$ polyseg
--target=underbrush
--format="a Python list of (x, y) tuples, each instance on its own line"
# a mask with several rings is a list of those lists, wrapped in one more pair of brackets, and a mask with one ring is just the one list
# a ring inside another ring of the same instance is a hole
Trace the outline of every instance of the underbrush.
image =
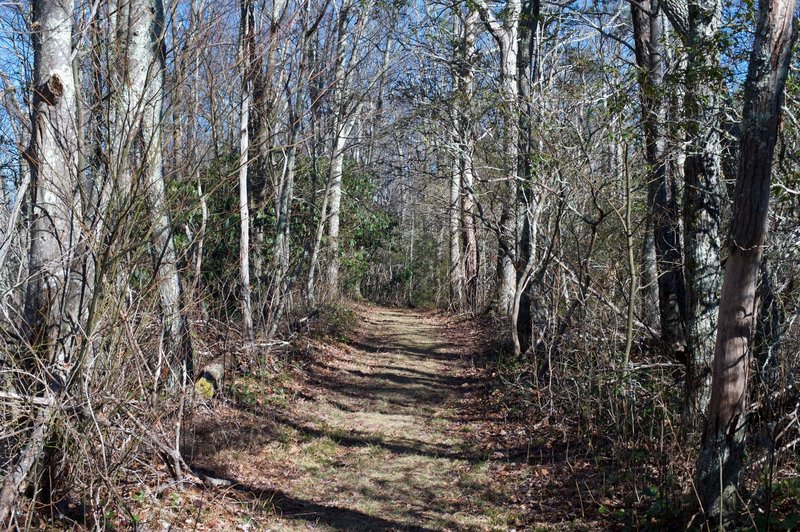
[(336, 341), (347, 342), (357, 324), (358, 316), (351, 307), (343, 303), (322, 305), (308, 315), (291, 320), (290, 330), (294, 333), (299, 333), (302, 337), (318, 339), (332, 339)]
[[(528, 507), (541, 510), (529, 512), (530, 522), (556, 524), (570, 518), (580, 518), (607, 527), (626, 529), (681, 529), (703, 526), (692, 479), (701, 434), (691, 430), (683, 415), (683, 366), (668, 362), (644, 344), (634, 354), (628, 371), (623, 371), (619, 346), (599, 335), (590, 340), (586, 334), (567, 340), (556, 350), (552, 346), (521, 358), (514, 357), (508, 344), (505, 323), (487, 319), (480, 324), (484, 334), (485, 353), (479, 358), (488, 379), (486, 399), (506, 423), (505, 434), (497, 438), (506, 455), (529, 468), (531, 490), (519, 496), (529, 499)], [(781, 429), (781, 441), (797, 444), (797, 404), (777, 412), (771, 412), (770, 422), (754, 417), (750, 424), (741, 511), (737, 527), (752, 530), (794, 530), (800, 523), (798, 462), (785, 443), (779, 454), (773, 442)], [(557, 483), (562, 487), (560, 495), (564, 500), (573, 497), (581, 503), (576, 511), (554, 496), (551, 501), (556, 510), (543, 515), (542, 490)], [(543, 466), (551, 478), (540, 480)]]
[[(190, 379), (168, 374), (160, 354), (156, 325), (144, 319), (135, 323), (135, 329), (120, 327), (118, 336), (107, 336), (102, 348), (118, 352), (104, 367), (87, 368), (82, 384), (59, 406), (45, 448), (47, 469), (34, 476), (41, 479), (21, 501), (13, 522), (20, 528), (133, 529), (188, 528), (206, 511), (201, 478), (193, 469), (196, 442), (195, 418), (216, 410), (217, 405), (245, 412), (274, 412), (283, 409), (298, 396), (296, 383), (303, 379), (305, 369), (325, 341), (346, 342), (357, 322), (357, 315), (345, 305), (324, 306), (309, 316), (289, 316), (275, 339), (257, 338), (250, 349), (243, 348), (243, 332), (230, 319), (198, 318), (191, 329), (197, 375), (209, 364), (220, 364), (224, 375), (209, 400), (198, 396)], [(7, 421), (31, 419), (36, 405), (2, 411)], [(21, 451), (12, 446), (28, 437), (23, 421), (18, 422), (21, 436), (5, 440), (8, 455)], [(14, 424), (9, 422), (8, 430), (13, 434)], [(58, 478), (58, 484), (50, 483), (50, 478)]]

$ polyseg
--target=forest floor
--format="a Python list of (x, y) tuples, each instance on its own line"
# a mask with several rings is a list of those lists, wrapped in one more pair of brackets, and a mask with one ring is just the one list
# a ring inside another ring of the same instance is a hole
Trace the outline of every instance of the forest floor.
[[(574, 474), (581, 463), (555, 465), (546, 460), (530, 460), (530, 451), (516, 460), (500, 440), (528, 440), (522, 428), (515, 429), (499, 410), (487, 411), (485, 397), (490, 391), (485, 370), (475, 366), (475, 355), (481, 351), (481, 333), (467, 321), (442, 314), (360, 305), (355, 307), (357, 324), (344, 341), (308, 341), (308, 361), (300, 371), (267, 382), (254, 376), (236, 381), (232, 391), (235, 398), (206, 405), (195, 414), (191, 450), (192, 467), (231, 484), (222, 488), (197, 487), (170, 495), (174, 511), (161, 517), (162, 526), (174, 529), (222, 530), (506, 530), (540, 528), (593, 529), (599, 524), (583, 511), (593, 503), (579, 500)], [(554, 478), (558, 468), (567, 473), (566, 490)]]

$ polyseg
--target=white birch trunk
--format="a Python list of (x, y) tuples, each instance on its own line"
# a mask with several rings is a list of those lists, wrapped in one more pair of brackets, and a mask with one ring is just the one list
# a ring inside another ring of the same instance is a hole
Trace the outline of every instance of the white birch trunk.
[(252, 6), (249, 0), (243, 0), (241, 15), (240, 58), (242, 70), (242, 90), (240, 114), (240, 142), (239, 187), (240, 234), (240, 272), (242, 311), (248, 347), (254, 342), (254, 330), (252, 314), (250, 277), (250, 246), (249, 237), (250, 229), (248, 187), (249, 144), (250, 98), (253, 87), (249, 48), (252, 44)]
[(465, 281), (464, 274), (464, 265), (462, 257), (461, 228), (461, 175), (458, 155), (452, 165), (450, 180), (449, 227), (450, 299), (450, 305), (453, 310), (463, 310)]
[(165, 57), (163, 34), (165, 27), (163, 5), (160, 0), (138, 0), (132, 4), (129, 49), (131, 68), (130, 73), (132, 92), (141, 104), (141, 163), (144, 167), (145, 198), (152, 222), (152, 241), (163, 326), (165, 331), (165, 351), (174, 377), (179, 374), (181, 364), (191, 373), (192, 367), (191, 348), (187, 322), (181, 308), (182, 298), (177, 256), (167, 201), (163, 165), (162, 115)]

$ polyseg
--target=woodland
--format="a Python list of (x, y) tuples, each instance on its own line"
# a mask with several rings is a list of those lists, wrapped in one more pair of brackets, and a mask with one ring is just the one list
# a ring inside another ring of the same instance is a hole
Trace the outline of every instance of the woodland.
[(800, 54), (795, 52), (800, 11), (793, 0), (6, 0), (0, 4), (0, 526), (12, 530), (791, 530), (800, 527), (800, 117)]

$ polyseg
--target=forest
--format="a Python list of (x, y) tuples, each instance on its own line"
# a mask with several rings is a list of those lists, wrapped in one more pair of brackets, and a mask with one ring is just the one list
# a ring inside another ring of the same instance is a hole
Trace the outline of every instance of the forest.
[(0, 8), (0, 529), (33, 530), (796, 530), (800, 525), (800, 56), (796, 51), (800, 11), (793, 0), (9, 0)]

